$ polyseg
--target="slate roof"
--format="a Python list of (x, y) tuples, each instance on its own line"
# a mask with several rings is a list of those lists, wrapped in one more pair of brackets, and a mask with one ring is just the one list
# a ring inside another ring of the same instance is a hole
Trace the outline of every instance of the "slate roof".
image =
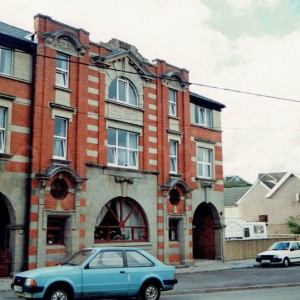
[(251, 186), (247, 186), (245, 187), (238, 187), (228, 188), (224, 188), (224, 206), (234, 206), (239, 199), (251, 188)]
[(2, 22), (0, 22), (0, 33), (25, 41), (30, 42), (29, 38), (28, 40), (28, 35), (32, 34), (31, 32), (15, 27)]
[(216, 101), (205, 97), (196, 93), (192, 92), (190, 92), (190, 99), (192, 103), (200, 105), (204, 102), (205, 103), (210, 107), (207, 108), (211, 108), (219, 111), (227, 106), (225, 106), (225, 105)]

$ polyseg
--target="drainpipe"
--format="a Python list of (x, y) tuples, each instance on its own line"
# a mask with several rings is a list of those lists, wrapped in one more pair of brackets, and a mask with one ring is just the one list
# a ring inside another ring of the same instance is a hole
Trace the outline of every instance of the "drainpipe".
[(32, 177), (32, 170), (33, 148), (33, 126), (34, 116), (35, 84), (35, 80), (36, 74), (35, 70), (37, 57), (37, 44), (32, 44), (32, 74), (31, 97), (31, 104), (30, 123), (30, 127), (29, 150), (29, 160), (27, 176), (26, 193), (26, 202), (24, 232), (24, 256), (25, 260), (23, 264), (23, 269), (28, 271), (29, 257), (29, 244), (30, 244), (29, 240), (30, 234), (29, 235), (30, 227), (30, 215), (31, 209)]

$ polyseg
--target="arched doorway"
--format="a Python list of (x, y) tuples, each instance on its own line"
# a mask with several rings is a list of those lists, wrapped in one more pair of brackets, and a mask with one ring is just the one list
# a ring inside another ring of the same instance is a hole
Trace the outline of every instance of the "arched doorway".
[(6, 199), (0, 193), (0, 210), (1, 214), (0, 223), (0, 277), (2, 277), (9, 276), (11, 265), (11, 252), (9, 251), (10, 245), (9, 246), (10, 240), (10, 232), (9, 228), (10, 222), (10, 217), (8, 209), (6, 203)]
[(212, 204), (202, 203), (197, 207), (194, 215), (193, 222), (193, 259), (216, 259), (216, 240), (215, 231), (216, 225), (220, 223), (220, 219), (215, 208)]
[(10, 223), (10, 218), (8, 210), (4, 200), (0, 194), (0, 209), (1, 213), (0, 224), (0, 251), (4, 251), (8, 249), (9, 247), (9, 233), (8, 226)]

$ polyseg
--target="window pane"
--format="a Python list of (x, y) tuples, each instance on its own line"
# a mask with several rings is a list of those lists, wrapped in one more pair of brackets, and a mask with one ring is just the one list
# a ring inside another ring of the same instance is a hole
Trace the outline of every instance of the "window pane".
[(64, 140), (58, 139), (54, 139), (54, 156), (64, 157), (65, 156), (64, 153)]
[(109, 87), (108, 98), (111, 99), (116, 99), (117, 97), (116, 98), (117, 92), (117, 79), (114, 79), (111, 83)]
[(57, 136), (66, 137), (66, 120), (59, 118), (55, 118), (55, 124), (54, 135)]
[(118, 165), (125, 166), (127, 166), (128, 165), (127, 160), (127, 151), (123, 149), (118, 149)]
[(118, 100), (123, 101), (125, 102), (126, 100), (126, 82), (119, 80), (118, 83)]
[(199, 161), (203, 161), (203, 148), (198, 148), (198, 155), (197, 160)]
[(132, 149), (137, 149), (137, 134), (133, 133), (129, 133), (129, 147)]
[(130, 151), (129, 154), (129, 165), (132, 166), (137, 166), (137, 153), (134, 151)]
[(67, 71), (68, 69), (68, 57), (60, 54), (57, 55), (56, 63), (56, 67), (63, 70)]
[(129, 104), (135, 105), (136, 107), (137, 103), (137, 97), (135, 92), (132, 86), (130, 84), (129, 87)]
[(69, 63), (68, 56), (57, 54), (56, 65), (56, 84), (60, 86), (67, 87), (68, 87), (68, 79)]
[(58, 72), (56, 74), (56, 84), (62, 86), (66, 86), (67, 84), (67, 74)]
[(210, 153), (208, 149), (204, 149), (203, 156), (203, 161), (206, 162), (210, 162), (210, 154), (209, 156)]
[(144, 266), (145, 267), (151, 266), (154, 264), (144, 256), (139, 253), (136, 251), (126, 251), (126, 255), (128, 267), (140, 267)]
[(199, 124), (200, 123), (199, 116), (199, 107), (195, 106), (195, 123)]
[(118, 146), (122, 147), (126, 147), (127, 145), (127, 132), (123, 131), (118, 131)]
[(109, 268), (113, 268), (117, 267), (119, 268), (123, 267), (123, 258), (122, 251), (108, 251), (106, 252), (101, 252), (99, 255), (99, 261), (102, 266), (102, 267)]
[(177, 154), (177, 145), (176, 141), (170, 141), (170, 155), (176, 156)]
[(108, 144), (111, 145), (116, 145), (116, 130), (114, 129), (110, 129), (112, 128), (108, 129)]
[(169, 90), (169, 101), (173, 103), (176, 103), (176, 91), (172, 90)]
[(170, 158), (170, 171), (172, 172), (176, 172), (176, 159), (174, 158)]
[(0, 130), (0, 152), (4, 152), (4, 131), (2, 130)]
[(108, 161), (109, 163), (113, 163), (117, 162), (115, 160), (115, 153), (116, 153), (114, 148), (108, 148)]
[(206, 111), (206, 125), (210, 127), (212, 126), (212, 111), (208, 109)]
[(111, 201), (106, 204), (101, 210), (97, 218), (95, 230), (95, 241), (100, 242), (114, 241), (113, 242), (126, 240), (127, 241), (146, 240), (148, 235), (148, 227), (146, 221), (143, 216), (143, 213), (141, 209), (138, 204), (132, 201), (125, 198), (119, 198)]
[(0, 59), (1, 57), (0, 66), (0, 72), (3, 73), (8, 74), (12, 74), (12, 51), (7, 49), (0, 49)]
[(205, 177), (211, 177), (210, 166), (211, 165), (206, 165), (204, 166), (205, 170), (205, 175), (204, 173)]
[(5, 127), (6, 120), (5, 115), (5, 110), (4, 108), (0, 108), (0, 128), (4, 129)]
[(200, 124), (204, 125), (205, 111), (202, 107), (199, 112), (200, 122)]

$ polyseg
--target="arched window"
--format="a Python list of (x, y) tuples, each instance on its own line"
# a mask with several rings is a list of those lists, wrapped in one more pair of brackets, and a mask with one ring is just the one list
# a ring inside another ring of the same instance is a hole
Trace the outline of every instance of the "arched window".
[(123, 241), (127, 242), (148, 241), (148, 227), (146, 219), (142, 209), (138, 203), (129, 198), (118, 197), (108, 202), (101, 210), (98, 216), (95, 227), (94, 238), (95, 243)]
[(124, 103), (135, 106), (138, 106), (138, 100), (136, 91), (133, 85), (130, 81), (125, 78), (121, 78), (119, 77), (114, 79), (111, 83), (109, 87), (108, 96), (109, 99), (111, 99)]

